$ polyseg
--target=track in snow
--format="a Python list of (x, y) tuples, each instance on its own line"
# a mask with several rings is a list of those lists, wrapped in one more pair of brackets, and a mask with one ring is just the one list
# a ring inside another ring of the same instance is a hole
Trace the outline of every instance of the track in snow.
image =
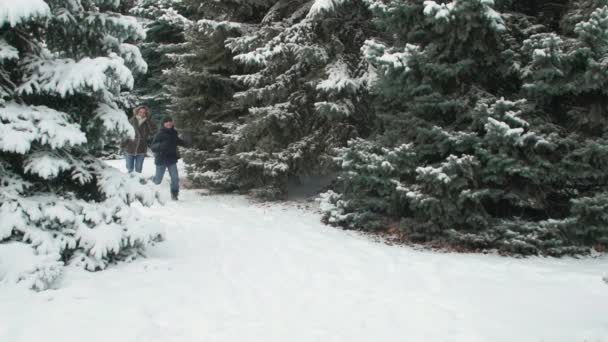
[[(51, 341), (74, 342), (207, 342), (212, 342), (411, 341), (489, 341), (608, 341), (608, 288), (601, 278), (608, 270), (608, 257), (578, 260), (543, 258), (518, 259), (484, 255), (438, 253), (376, 243), (355, 233), (330, 228), (320, 224), (318, 214), (281, 204), (255, 205), (240, 196), (202, 196), (191, 190), (184, 190), (180, 201), (141, 210), (165, 225), (168, 240), (150, 249), (148, 258), (118, 265), (97, 274), (70, 268), (58, 289), (38, 293), (7, 285), (0, 286), (0, 341), (15, 342)], [(151, 173), (152, 161), (146, 159), (145, 172)]]

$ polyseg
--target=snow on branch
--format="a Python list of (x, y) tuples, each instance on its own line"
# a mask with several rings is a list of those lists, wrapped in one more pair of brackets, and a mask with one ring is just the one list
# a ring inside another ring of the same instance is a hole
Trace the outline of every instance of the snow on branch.
[(113, 36), (121, 39), (121, 41), (128, 40), (142, 40), (146, 38), (146, 34), (144, 28), (140, 24), (135, 17), (122, 15), (117, 13), (110, 13), (90, 12), (85, 18), (86, 23), (93, 26), (101, 26), (105, 28), (104, 32), (111, 32)]
[(307, 19), (311, 19), (315, 18), (324, 13), (332, 12), (336, 10), (336, 8), (350, 1), (351, 0), (316, 0), (313, 4), (307, 16)]
[[(10, 166), (4, 161), (0, 159), (0, 196), (12, 197), (19, 196), (24, 193), (24, 191), (32, 186), (32, 183), (26, 181), (18, 175), (12, 171)], [(0, 225), (0, 240), (4, 239), (10, 235), (10, 231), (6, 232)], [(9, 235), (3, 235), (4, 233)]]
[(259, 48), (253, 51), (252, 51), (234, 56), (234, 60), (235, 60), (246, 65), (261, 66), (266, 66), (271, 58), (284, 53), (285, 49), (284, 45), (280, 44), (269, 48)]
[(110, 6), (113, 8), (117, 8), (120, 4), (121, 0), (94, 0), (92, 1), (98, 5), (103, 5)]
[(71, 165), (69, 161), (59, 155), (55, 152), (47, 151), (38, 151), (40, 152), (31, 153), (26, 156), (24, 164), (24, 171), (27, 173), (34, 174), (44, 179), (51, 179), (56, 177), (62, 172), (70, 169)]
[(366, 40), (362, 48), (361, 49), (364, 56), (371, 64), (378, 66), (386, 72), (393, 70), (403, 70), (403, 72), (409, 72), (408, 61), (416, 54), (420, 51), (419, 47), (411, 44), (407, 44), (403, 51), (394, 48), (390, 48), (379, 42), (373, 39), (371, 40)]
[(164, 198), (160, 194), (158, 187), (152, 186), (145, 177), (134, 174), (126, 175), (118, 170), (101, 162), (97, 161), (91, 166), (97, 179), (99, 191), (104, 194), (108, 198), (116, 198), (122, 203), (129, 203), (139, 202), (147, 206), (153, 205), (155, 201), (164, 202)]
[(524, 129), (520, 127), (512, 128), (506, 123), (502, 121), (489, 117), (487, 122), (484, 126), (488, 136), (493, 136), (497, 138), (503, 138), (507, 140), (515, 142), (519, 140), (524, 133)]
[(355, 107), (351, 100), (347, 99), (335, 101), (323, 101), (314, 103), (316, 111), (325, 115), (328, 117), (336, 117), (338, 118), (350, 116), (355, 110)]
[(132, 64), (134, 69), (138, 72), (142, 73), (146, 73), (148, 69), (148, 65), (147, 64), (142, 56), (141, 52), (137, 46), (131, 44), (125, 43), (121, 43), (119, 46), (119, 51), (122, 58), (124, 58), (126, 62)]
[(0, 0), (0, 28), (6, 24), (7, 24), (13, 27), (26, 20), (37, 17), (44, 17), (50, 15), (50, 9), (44, 0)]
[(121, 40), (111, 35), (105, 35), (103, 39), (103, 44), (107, 47), (109, 51), (113, 51), (119, 54), (121, 58), (123, 58), (127, 66), (131, 67), (134, 72), (142, 73), (146, 73), (148, 69), (148, 65), (142, 56), (141, 52), (137, 46), (132, 44), (121, 42)]
[(106, 131), (111, 132), (115, 132), (119, 134), (124, 134), (131, 138), (135, 137), (135, 132), (132, 125), (128, 121), (127, 117), (123, 111), (112, 105), (100, 103), (97, 109), (96, 108), (94, 123), (101, 122)]
[(10, 60), (17, 59), (19, 58), (19, 54), (17, 49), (9, 44), (4, 39), (0, 38), (0, 63), (4, 61), (5, 60)]
[(444, 19), (448, 20), (451, 16), (456, 3), (455, 1), (446, 4), (446, 3), (439, 4), (434, 1), (424, 1), (424, 9), (423, 11), (424, 15), (433, 17), (436, 19)]
[(228, 29), (226, 30), (235, 29), (239, 29), (241, 28), (243, 24), (237, 22), (225, 21), (219, 21), (213, 20), (204, 19), (197, 21), (197, 25), (200, 27), (216, 29), (221, 28)]
[(23, 154), (27, 153), (31, 149), (31, 145), (36, 142), (42, 145), (47, 145), (54, 149), (62, 148), (68, 146), (83, 144), (87, 141), (85, 134), (81, 131), (79, 125), (68, 121), (69, 117), (66, 113), (60, 112), (44, 106), (29, 106), (23, 105), (13, 102), (9, 102), (0, 108), (0, 151)]
[(428, 0), (424, 2), (424, 8), (423, 12), (425, 16), (433, 18), (436, 20), (451, 21), (455, 17), (463, 14), (467, 17), (469, 16), (466, 12), (467, 7), (474, 6), (480, 6), (482, 13), (480, 14), (489, 21), (490, 27), (497, 31), (503, 31), (506, 29), (504, 21), (499, 13), (491, 7), (495, 5), (494, 0), (486, 0), (464, 1), (455, 0), (451, 2), (438, 4), (436, 1)]
[(54, 94), (58, 94), (63, 97), (89, 91), (101, 91), (118, 86), (122, 86), (132, 89), (134, 80), (130, 70), (126, 67), (122, 58), (113, 53), (108, 57), (84, 58), (78, 61), (71, 59), (50, 59), (35, 57), (27, 57), (25, 68), (30, 75), (25, 77), (26, 81), (17, 89), (20, 94), (32, 94), (40, 92)]
[[(270, 40), (263, 46), (248, 52), (243, 52), (234, 56), (234, 60), (245, 65), (262, 67), (266, 67), (274, 61), (279, 59), (285, 61), (293, 58), (297, 60), (307, 58), (311, 64), (315, 60), (321, 63), (327, 61), (328, 57), (326, 49), (316, 44), (301, 44), (302, 39), (314, 40), (314, 30), (312, 25), (309, 21), (304, 21), (287, 28), (278, 35)], [(244, 51), (242, 44), (249, 46), (253, 43), (245, 39), (231, 41), (226, 45), (234, 52)]]
[(179, 12), (172, 8), (167, 8), (164, 12), (157, 20), (173, 27), (176, 27), (184, 29), (185, 28), (192, 24), (192, 21), (185, 17), (178, 13)]
[[(468, 155), (457, 156), (453, 155), (449, 155), (444, 162), (443, 162), (438, 166), (421, 166), (416, 168), (417, 176), (418, 181), (422, 182), (426, 180), (431, 183), (447, 184), (459, 178), (463, 175), (468, 175), (472, 174), (471, 167), (478, 165), (478, 162), (474, 156)], [(416, 196), (408, 193), (408, 197), (413, 200)]]
[(604, 7), (597, 8), (592, 12), (588, 20), (577, 23), (574, 29), (575, 33), (582, 39), (588, 41), (601, 41), (605, 47), (605, 45), (608, 38), (608, 6), (602, 6)]
[(356, 92), (361, 87), (361, 80), (351, 77), (348, 65), (341, 60), (337, 60), (336, 62), (331, 64), (326, 67), (327, 78), (319, 83), (316, 87), (319, 90), (326, 93), (339, 92), (346, 91), (352, 93)]

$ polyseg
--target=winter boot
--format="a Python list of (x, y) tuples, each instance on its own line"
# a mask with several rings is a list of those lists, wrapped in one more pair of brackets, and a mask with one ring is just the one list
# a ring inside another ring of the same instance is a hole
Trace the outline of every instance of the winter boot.
[(178, 199), (178, 192), (171, 192), (171, 199), (177, 201)]

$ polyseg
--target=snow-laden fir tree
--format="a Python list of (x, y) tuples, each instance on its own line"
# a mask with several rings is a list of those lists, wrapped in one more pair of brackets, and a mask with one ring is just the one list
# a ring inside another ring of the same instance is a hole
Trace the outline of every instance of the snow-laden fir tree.
[(280, 198), (286, 195), (286, 185), (289, 178), (296, 179), (305, 174), (326, 172), (331, 164), (331, 156), (335, 147), (343, 146), (348, 139), (362, 134), (369, 121), (365, 95), (365, 85), (367, 81), (367, 64), (361, 57), (360, 50), (368, 30), (369, 11), (360, 1), (273, 1), (264, 16), (255, 23), (249, 22), (239, 28), (239, 36), (226, 39), (226, 45), (240, 72), (231, 77), (238, 83), (232, 87), (234, 102), (226, 109), (238, 114), (236, 119), (221, 121), (221, 129), (216, 129), (214, 135), (220, 143), (211, 146), (214, 158), (193, 158), (190, 175), (193, 180), (214, 188), (247, 191), (264, 198)]
[[(199, 128), (208, 132), (208, 126), (200, 124), (191, 127), (189, 118), (197, 117), (196, 122), (203, 122), (200, 112), (206, 112), (204, 103), (201, 107), (196, 104), (199, 96), (212, 98), (214, 94), (207, 94), (205, 82), (199, 78), (201, 70), (225, 68), (217, 63), (226, 58), (217, 58), (218, 48), (221, 55), (225, 49), (223, 26), (212, 25), (214, 21), (227, 23), (237, 18), (244, 21), (266, 11), (262, 6), (267, 1), (220, 1), (180, 0), (138, 0), (135, 6), (130, 12), (145, 22), (146, 32), (146, 40), (140, 46), (143, 55), (149, 66), (149, 73), (136, 78), (136, 90), (141, 100), (150, 106), (157, 119), (166, 114), (175, 115), (184, 133), (189, 136), (191, 130), (196, 132)], [(217, 102), (223, 102), (231, 94), (222, 94)], [(209, 134), (194, 134), (201, 138)], [(232, 25), (230, 34), (235, 33)], [(215, 33), (215, 28), (220, 30)], [(170, 109), (168, 104), (173, 104)]]
[(113, 11), (120, 3), (114, 0), (80, 1), (0, 0), (0, 247), (19, 251), (21, 263), (27, 254), (29, 261), (20, 274), (11, 274), (12, 280), (21, 281), (36, 289), (45, 289), (60, 275), (63, 264), (78, 265), (92, 271), (105, 268), (112, 261), (135, 257), (148, 244), (159, 238), (158, 230), (128, 205), (136, 201), (150, 206), (158, 197), (158, 192), (137, 176), (127, 176), (95, 159), (91, 153), (110, 141), (119, 140), (134, 133), (119, 105), (123, 99), (124, 92), (133, 86), (133, 72), (146, 72), (146, 65), (133, 42), (143, 38), (144, 32), (133, 17), (124, 16)]
[(186, 162), (202, 160), (209, 162), (214, 158), (214, 148), (221, 146), (221, 142), (216, 132), (225, 128), (222, 123), (234, 121), (242, 110), (233, 104), (232, 97), (235, 91), (235, 81), (230, 78), (231, 74), (235, 72), (235, 64), (229, 51), (224, 45), (227, 38), (240, 35), (241, 23), (221, 19), (230, 16), (223, 7), (228, 4), (223, 3), (206, 10), (203, 19), (193, 21), (186, 30), (186, 42), (182, 53), (174, 54), (171, 57), (177, 65), (166, 73), (171, 95), (170, 113), (174, 117), (179, 128), (191, 141), (195, 149), (184, 153)]
[(354, 140), (340, 152), (341, 181), (335, 192), (325, 193), (323, 203), (329, 222), (355, 228), (386, 229), (395, 222), (408, 239), (419, 241), (442, 241), (472, 249), (498, 249), (506, 252), (559, 255), (587, 251), (589, 247), (608, 245), (608, 171), (607, 98), (608, 52), (608, 3), (603, 0), (540, 2), (477, 0), (434, 1), (409, 0), (405, 1), (370, 1), (378, 23), (390, 39), (368, 40), (362, 52), (379, 72), (373, 91), (380, 96), (375, 108), (384, 119), (377, 136), (368, 140)]
[(186, 30), (186, 41), (182, 52), (170, 55), (177, 66), (166, 72), (171, 98), (170, 112), (185, 135), (192, 143), (193, 148), (183, 152), (188, 172), (198, 185), (208, 186), (200, 181), (200, 177), (193, 177), (202, 166), (207, 169), (217, 169), (222, 149), (226, 142), (225, 134), (234, 130), (236, 120), (247, 110), (233, 100), (234, 93), (241, 89), (231, 75), (243, 72), (233, 60), (233, 53), (225, 46), (227, 38), (241, 36), (246, 31), (251, 30), (271, 5), (272, 1), (245, 1), (237, 0), (218, 2), (211, 1), (197, 2), (189, 1), (190, 10), (197, 13), (198, 20), (193, 20)]
[(137, 75), (135, 83), (135, 91), (140, 103), (145, 103), (150, 109), (153, 116), (159, 121), (167, 112), (167, 106), (170, 101), (171, 97), (167, 88), (167, 80), (164, 76), (164, 71), (175, 67), (175, 63), (169, 56), (181, 53), (185, 50), (184, 44), (185, 40), (184, 32), (190, 23), (190, 18), (197, 12), (183, 0), (138, 0), (135, 5), (129, 12), (144, 23), (146, 35), (145, 41), (139, 44), (142, 54), (148, 65), (148, 73)]

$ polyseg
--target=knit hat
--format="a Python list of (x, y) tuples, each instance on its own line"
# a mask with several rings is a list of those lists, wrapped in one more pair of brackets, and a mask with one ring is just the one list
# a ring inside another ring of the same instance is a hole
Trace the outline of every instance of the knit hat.
[(163, 124), (167, 122), (172, 122), (173, 120), (170, 116), (166, 116), (162, 119), (161, 123)]

